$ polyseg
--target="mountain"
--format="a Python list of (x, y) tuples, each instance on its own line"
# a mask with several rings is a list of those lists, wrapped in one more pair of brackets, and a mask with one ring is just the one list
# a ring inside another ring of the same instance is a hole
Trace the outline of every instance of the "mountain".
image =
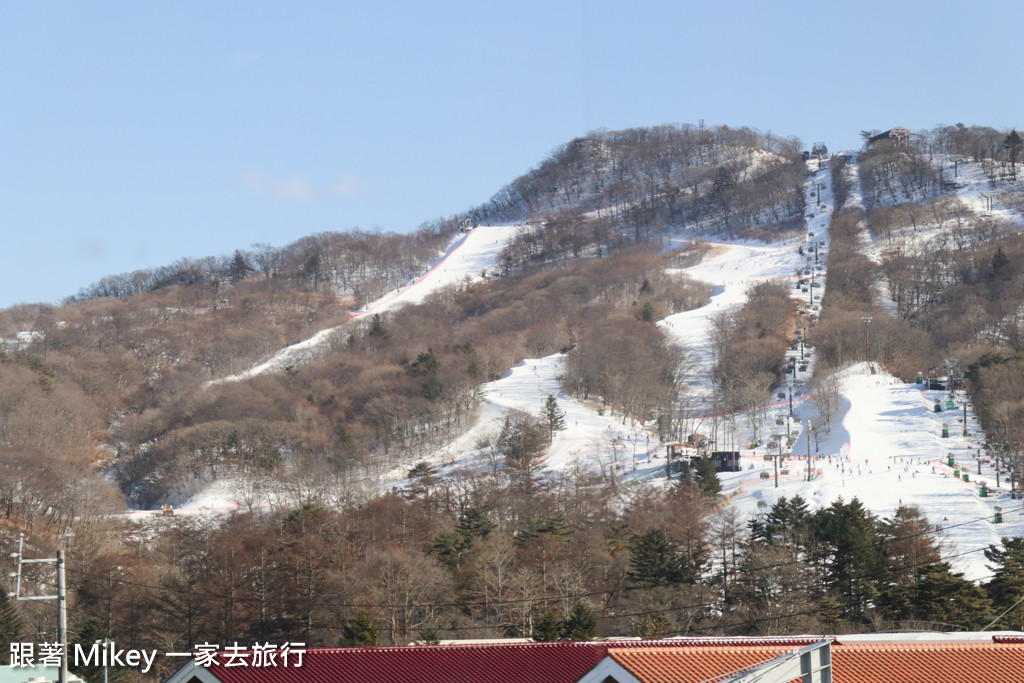
[[(212, 571), (258, 573), (235, 617), (183, 632), (180, 614), (160, 631), (170, 639), (301, 632), (310, 641), (329, 642), (364, 598), (396, 641), (423, 629), (530, 634), (546, 609), (568, 617), (578, 599), (600, 595), (609, 634), (702, 628), (757, 631), (755, 600), (772, 600), (775, 626), (797, 631), (840, 618), (850, 625), (921, 615), (894, 598), (919, 585), (916, 570), (965, 556), (956, 569), (979, 581), (993, 575), (977, 554), (1020, 532), (1004, 476), (1016, 461), (1020, 373), (1021, 193), (1012, 134), (958, 124), (909, 136), (870, 134), (861, 152), (804, 160), (798, 143), (744, 129), (678, 126), (596, 133), (570, 142), (476, 210), (426, 225), (413, 235), (322, 234), (278, 250), (266, 248), (105, 279), (60, 307), (22, 306), (2, 312), (0, 498), (8, 520), (26, 528), (74, 528), (81, 537), (121, 534), (148, 586), (174, 585), (175, 605)], [(913, 384), (918, 373), (954, 358), (967, 391), (953, 398), (961, 424), (931, 411), (934, 395)], [(79, 583), (91, 609), (118, 596), (109, 590), (124, 553), (96, 543)], [(811, 504), (791, 526), (801, 539), (778, 544), (772, 521), (794, 497)], [(699, 444), (739, 454), (740, 471), (714, 473), (696, 459)], [(739, 576), (779, 582), (800, 594), (748, 596)], [(876, 564), (828, 574), (867, 543), (880, 549)], [(123, 500), (133, 509), (179, 508), (174, 516), (127, 515), (142, 528), (124, 527)], [(399, 614), (383, 575), (403, 576), (406, 609)], [(333, 596), (323, 604), (303, 603), (293, 580), (307, 566), (305, 594)], [(192, 535), (208, 549), (185, 559), (174, 549)], [(844, 550), (831, 544), (855, 522), (863, 535)], [(988, 499), (961, 473), (983, 468)], [(897, 559), (895, 547), (919, 536), (915, 558)], [(991, 521), (1000, 502), (1008, 515), (998, 530)], [(440, 607), (450, 591), (458, 595), (458, 610)], [(358, 586), (359, 600), (345, 600), (348, 582)], [(947, 526), (945, 555), (934, 525)], [(233, 595), (211, 587), (204, 601)], [(226, 508), (235, 515), (187, 515)], [(779, 561), (784, 576), (762, 576)], [(487, 608), (493, 593), (510, 601)]]

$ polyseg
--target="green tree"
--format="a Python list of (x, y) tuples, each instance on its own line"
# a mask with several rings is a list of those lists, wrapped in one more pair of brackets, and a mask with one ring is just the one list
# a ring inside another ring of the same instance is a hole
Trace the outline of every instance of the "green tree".
[(11, 642), (20, 642), (21, 624), (19, 616), (14, 605), (9, 599), (8, 594), (2, 584), (0, 584), (0, 649), (6, 652)]
[(992, 564), (987, 567), (993, 572), (992, 578), (984, 586), (992, 603), (995, 614), (1002, 615), (992, 628), (1021, 629), (1021, 625), (1024, 621), (1024, 603), (1017, 604), (1024, 598), (1024, 538), (1018, 537), (1008, 538), (1004, 536), (1001, 540), (1001, 548), (991, 544), (984, 552), (985, 556)]
[(439, 644), (441, 639), (441, 632), (436, 628), (431, 626), (420, 630), (418, 641), (421, 643), (435, 645)]
[(764, 517), (762, 526), (756, 532), (752, 526), (756, 537), (770, 544), (787, 545), (798, 539), (806, 539), (807, 531), (810, 515), (806, 501), (798, 494), (788, 499), (784, 495), (780, 497)]
[(361, 609), (356, 611), (352, 619), (346, 621), (342, 627), (342, 635), (338, 644), (344, 647), (369, 646), (382, 645), (380, 624), (366, 611)]
[(996, 282), (1007, 282), (1012, 278), (1013, 270), (1011, 262), (1001, 246), (999, 246), (993, 255), (991, 263), (993, 278)]
[(521, 411), (510, 411), (506, 416), (496, 442), (498, 449), (504, 457), (508, 471), (518, 488), (528, 495), (532, 494), (535, 482), (534, 477), (539, 466), (537, 460), (545, 451), (548, 445), (546, 432), (542, 424), (535, 418)]
[(379, 339), (385, 339), (389, 337), (380, 314), (375, 313), (372, 318), (367, 333), (368, 335)]
[(475, 538), (485, 538), (496, 526), (479, 508), (468, 508), (459, 519), (456, 530), (439, 533), (431, 549), (442, 563), (452, 569), (457, 569), (460, 565), (462, 557), (473, 545)]
[(229, 281), (234, 283), (243, 279), (253, 270), (240, 250), (236, 250), (230, 263), (229, 268)]
[(662, 614), (654, 615), (647, 614), (632, 625), (633, 635), (642, 639), (652, 639), (663, 638), (676, 632), (675, 624), (669, 618)]
[(912, 594), (910, 604), (913, 615), (916, 619), (958, 626), (965, 631), (973, 631), (984, 627), (991, 619), (992, 605), (984, 589), (963, 578), (963, 574), (952, 572), (949, 564), (945, 562), (938, 562), (918, 568), (917, 588)]
[(484, 512), (478, 508), (473, 507), (467, 508), (458, 521), (458, 528), (459, 532), (472, 537), (485, 537), (496, 528), (496, 524), (488, 518)]
[(540, 642), (552, 642), (561, 640), (562, 632), (562, 625), (552, 610), (546, 610), (535, 624), (532, 636), (532, 640)]
[(1015, 166), (1018, 159), (1022, 145), (1024, 145), (1024, 141), (1014, 128), (1007, 136), (1004, 141), (1004, 147), (1007, 151), (1007, 155), (1010, 162), (1013, 176), (1016, 177), (1016, 170)]
[(651, 588), (656, 586), (673, 585), (688, 582), (692, 579), (691, 564), (688, 557), (681, 551), (680, 546), (670, 540), (663, 529), (655, 528), (641, 534), (635, 534), (630, 543), (631, 554), (626, 578), (635, 585), (641, 588)]
[(461, 564), (462, 557), (472, 546), (472, 538), (457, 531), (446, 531), (438, 534), (435, 539), (431, 549), (441, 563), (451, 569), (458, 569)]
[(553, 395), (548, 394), (542, 407), (541, 418), (541, 422), (544, 426), (548, 435), (548, 442), (551, 443), (554, 433), (565, 429), (565, 412), (559, 406), (557, 401)]
[[(80, 646), (83, 650), (88, 651), (97, 643), (102, 643), (108, 639), (113, 640), (102, 619), (95, 617), (90, 617), (83, 624), (76, 637), (70, 645), (72, 653), (75, 649), (75, 645)], [(97, 661), (93, 664), (74, 666), (72, 672), (86, 681), (104, 681), (104, 667)], [(126, 667), (108, 666), (106, 672), (106, 680), (113, 682), (120, 680), (127, 672)], [(75, 663), (75, 658), (69, 658), (69, 663)]]
[(877, 518), (855, 497), (847, 504), (841, 498), (816, 513), (814, 522), (816, 541), (815, 553), (825, 572), (825, 587), (841, 596), (844, 617), (851, 619), (863, 619), (880, 593), (880, 586), (888, 585), (884, 549), (884, 539)]
[(590, 607), (582, 601), (576, 601), (573, 605), (567, 618), (562, 627), (562, 635), (564, 640), (573, 641), (584, 641), (593, 639), (596, 634), (596, 619)]
[(643, 304), (640, 316), (640, 320), (644, 322), (651, 323), (655, 322), (659, 319), (658, 310), (654, 303), (648, 301)]
[(721, 484), (716, 471), (714, 461), (706, 454), (700, 458), (695, 469), (695, 474), (698, 486), (704, 493), (710, 497), (717, 496), (721, 489)]

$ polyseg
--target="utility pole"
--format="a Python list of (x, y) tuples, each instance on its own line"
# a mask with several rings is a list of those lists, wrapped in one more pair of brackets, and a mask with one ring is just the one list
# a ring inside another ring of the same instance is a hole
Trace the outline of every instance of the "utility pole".
[(62, 650), (59, 678), (59, 683), (67, 683), (68, 677), (68, 670), (67, 666), (68, 658), (67, 619), (67, 596), (65, 576), (65, 559), (63, 550), (57, 550), (58, 599), (58, 637)]
[[(68, 679), (67, 606), (67, 597), (65, 577), (65, 562), (63, 550), (57, 550), (57, 558), (24, 559), (23, 554), (24, 534), (19, 534), (18, 559), (15, 598), (17, 600), (45, 600), (56, 599), (58, 603), (58, 638), (61, 649), (58, 683), (67, 683)], [(20, 592), (22, 573), (22, 565), (32, 563), (56, 563), (58, 595), (23, 596)]]
[(811, 423), (808, 419), (806, 423), (807, 425), (807, 481), (812, 481), (811, 449)]
[(869, 360), (870, 356), (870, 347), (869, 326), (873, 319), (873, 317), (869, 315), (861, 316), (865, 327), (865, 361)]

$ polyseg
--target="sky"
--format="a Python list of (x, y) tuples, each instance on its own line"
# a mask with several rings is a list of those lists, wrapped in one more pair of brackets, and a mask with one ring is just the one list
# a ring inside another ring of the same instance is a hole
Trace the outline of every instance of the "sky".
[(0, 308), (26, 302), (57, 302), (106, 276), (166, 265), (179, 259), (223, 256), (261, 244), (280, 246), (321, 231), (376, 230), (404, 233), (485, 202), (500, 188), (543, 161), (556, 147), (588, 132), (675, 123), (742, 126), (840, 149), (856, 149), (860, 130), (883, 130), (900, 124), (914, 131), (952, 123), (1024, 129), (1024, 90), (1012, 85), (1024, 5), (1012, 2), (747, 2), (525, 0), (514, 3), (458, 2), (207, 2), (139, 3), (96, 0), (88, 3), (0, 3)]

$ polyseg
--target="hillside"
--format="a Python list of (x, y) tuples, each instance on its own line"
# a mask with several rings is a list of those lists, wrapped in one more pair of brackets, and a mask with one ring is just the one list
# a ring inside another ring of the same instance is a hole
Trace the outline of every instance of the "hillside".
[[(426, 226), (414, 235), (318, 235), (281, 250), (257, 250), (99, 282), (62, 307), (21, 307), (3, 311), (1, 500), (9, 523), (120, 537), (124, 550), (94, 547), (80, 581), (92, 607), (118, 599), (110, 584), (129, 551), (146, 587), (132, 604), (155, 620), (154, 585), (173, 586), (175, 611), (200, 579), (216, 583), (201, 596), (238, 612), (185, 631), (179, 616), (157, 630), (170, 640), (300, 632), (311, 642), (333, 642), (360, 610), (387, 626), (389, 643), (423, 630), (530, 635), (547, 616), (565, 618), (581, 603), (598, 613), (605, 633), (760, 632), (759, 613), (770, 614), (775, 633), (910, 620), (986, 625), (947, 613), (926, 612), (922, 580), (944, 581), (985, 604), (971, 619), (988, 616), (1003, 599), (1000, 537), (1024, 534), (1022, 506), (1008, 498), (1019, 469), (1021, 374), (1019, 298), (1024, 280), (1020, 186), (1013, 158), (992, 129), (942, 127), (901, 140), (881, 139), (858, 153), (803, 161), (797, 143), (741, 129), (665, 126), (575, 139), (477, 210)], [(705, 461), (666, 462), (667, 446), (698, 441), (697, 434), (716, 450), (739, 451), (740, 472), (711, 473)], [(915, 376), (954, 357), (963, 379), (951, 413), (931, 412), (947, 393), (921, 391)], [(216, 571), (261, 576), (259, 591), (221, 592)], [(206, 549), (183, 561), (174, 539), (206, 538)], [(876, 563), (839, 576), (846, 552)], [(142, 514), (164, 505), (179, 509), (172, 517)], [(287, 583), (307, 567), (300, 587)]]

